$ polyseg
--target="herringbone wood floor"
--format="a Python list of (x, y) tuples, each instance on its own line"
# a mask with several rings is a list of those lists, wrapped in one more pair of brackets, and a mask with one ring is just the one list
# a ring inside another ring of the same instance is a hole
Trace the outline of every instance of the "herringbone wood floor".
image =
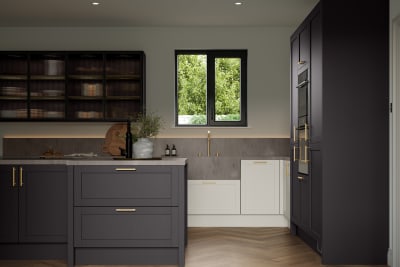
[[(325, 266), (320, 264), (320, 257), (312, 250), (300, 240), (296, 237), (290, 235), (289, 230), (285, 228), (189, 228), (189, 239), (186, 254), (186, 267), (285, 267), (289, 266), (304, 267), (314, 267)], [(0, 261), (0, 266), (15, 267), (66, 267), (65, 262), (59, 261)], [(86, 265), (81, 267), (97, 267), (100, 265)], [(117, 267), (129, 267), (121, 265)], [(164, 265), (162, 267), (173, 267)]]

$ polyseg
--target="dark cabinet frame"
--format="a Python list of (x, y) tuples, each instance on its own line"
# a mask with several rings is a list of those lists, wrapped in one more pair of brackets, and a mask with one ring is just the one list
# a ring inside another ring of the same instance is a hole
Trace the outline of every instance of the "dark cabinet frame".
[[(145, 73), (145, 54), (141, 51), (75, 51), (71, 52), (59, 51), (31, 51), (27, 52), (13, 51), (1, 51), (0, 56), (0, 121), (124, 121), (135, 116), (140, 113), (145, 113), (146, 94), (145, 89), (146, 84)], [(119, 91), (121, 94), (113, 94), (111, 90)], [(76, 92), (79, 88), (83, 92)], [(45, 110), (46, 106), (49, 110)]]

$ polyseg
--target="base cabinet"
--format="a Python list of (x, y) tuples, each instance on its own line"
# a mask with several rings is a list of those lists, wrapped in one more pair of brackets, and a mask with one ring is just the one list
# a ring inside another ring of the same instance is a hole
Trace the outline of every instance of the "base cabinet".
[(186, 238), (186, 166), (180, 166), (142, 165), (140, 166), (75, 166), (73, 176), (74, 183), (73, 224), (73, 241), (72, 254), (69, 260), (69, 265), (94, 264), (124, 264), (128, 265), (137, 264), (163, 264), (184, 266), (184, 253)]
[(280, 162), (279, 160), (241, 160), (241, 214), (280, 214), (280, 176), (279, 174), (280, 170), (279, 166)]
[[(35, 255), (35, 248), (29, 249), (32, 244), (42, 244), (44, 248), (48, 249), (45, 245), (50, 244), (56, 247), (58, 243), (62, 249), (57, 253), (53, 249), (49, 249), (46, 256), (46, 252), (38, 253), (38, 257), (51, 258), (66, 258), (67, 228), (67, 172), (65, 166), (57, 165), (22, 165), (18, 166), (8, 165), (0, 165), (0, 172), (2, 176), (0, 180), (0, 212), (2, 216), (0, 223), (0, 258), (15, 258), (19, 259), (28, 258)], [(25, 249), (27, 251), (24, 256)]]
[(76, 207), (74, 217), (75, 222), (74, 237), (74, 245), (78, 247), (171, 247), (178, 246), (178, 211), (177, 207), (144, 207), (130, 208), (108, 207)]

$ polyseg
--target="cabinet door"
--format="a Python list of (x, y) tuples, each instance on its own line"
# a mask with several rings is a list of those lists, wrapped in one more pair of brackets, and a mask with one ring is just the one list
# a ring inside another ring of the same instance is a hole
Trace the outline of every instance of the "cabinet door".
[(178, 206), (178, 179), (177, 168), (169, 166), (117, 166), (80, 166), (75, 168), (74, 173), (74, 202), (75, 206), (119, 206), (124, 205), (147, 206)]
[(53, 165), (25, 165), (20, 167), (22, 178), (22, 188), (20, 184), (20, 192), (19, 215), (20, 218), (19, 233), (20, 242), (66, 242), (67, 238), (67, 172), (65, 166)]
[(320, 241), (322, 233), (322, 156), (320, 150), (311, 150), (311, 176), (310, 174), (311, 183), (310, 187), (311, 193), (311, 205), (310, 224), (311, 230), (314, 236)]
[[(16, 183), (17, 175), (17, 170), (15, 167), (7, 165), (0, 165), (0, 212), (1, 216), (0, 223), (0, 243), (13, 243), (18, 242), (18, 188)], [(15, 183), (12, 183), (14, 179)]]
[(279, 160), (241, 160), (241, 214), (279, 214), (279, 202), (280, 198), (279, 193)]
[(310, 140), (311, 144), (321, 143), (322, 129), (322, 63), (322, 34), (321, 15), (322, 14), (318, 13), (311, 22), (311, 44), (312, 50), (311, 52), (310, 85)]
[(13, 121), (24, 120), (28, 118), (27, 106), (28, 88), (28, 56), (26, 53), (14, 52), (1, 52), (0, 55), (0, 120), (5, 121), (9, 120)]
[(78, 247), (170, 247), (178, 245), (178, 227), (180, 227), (178, 221), (178, 207), (125, 207), (74, 207), (74, 245)]
[(307, 26), (300, 32), (299, 37), (299, 46), (300, 44), (299, 51), (299, 65), (304, 66), (309, 66), (310, 60), (310, 28)]

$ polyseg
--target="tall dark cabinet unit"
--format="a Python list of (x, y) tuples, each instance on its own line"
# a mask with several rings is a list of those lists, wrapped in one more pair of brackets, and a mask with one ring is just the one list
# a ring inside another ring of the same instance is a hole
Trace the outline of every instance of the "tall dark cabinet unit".
[(357, 1), (339, 0), (333, 1), (321, 0), (291, 37), (291, 121), (292, 125), (291, 138), (291, 156), (292, 160), (291, 179), (291, 230), (322, 255), (322, 264), (386, 264), (389, 244), (389, 173), (388, 169), (389, 153), (389, 0)]

